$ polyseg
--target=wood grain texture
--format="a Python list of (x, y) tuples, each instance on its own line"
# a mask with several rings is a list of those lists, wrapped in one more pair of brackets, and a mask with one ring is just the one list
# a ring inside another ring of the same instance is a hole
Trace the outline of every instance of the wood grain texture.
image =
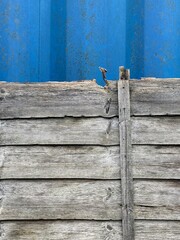
[(151, 146), (133, 145), (132, 150), (132, 155), (131, 153), (132, 159), (133, 177), (136, 178), (167, 179), (180, 179), (180, 147), (178, 146)]
[[(58, 82), (29, 84), (9, 83), (0, 83), (0, 104), (1, 108), (0, 115), (0, 119), (13, 118), (32, 118), (57, 117), (72, 116), (76, 117), (85, 116), (97, 116), (110, 117), (118, 115), (118, 105), (117, 82), (109, 81), (109, 88), (104, 88), (97, 85), (95, 81), (83, 81), (81, 82)], [(141, 81), (135, 80), (130, 81), (131, 95), (131, 115), (180, 115), (180, 107), (179, 109), (180, 101), (180, 79), (142, 79)]]
[[(116, 117), (111, 119), (97, 118), (68, 118), (52, 119), (10, 120), (0, 120), (0, 141), (1, 145), (18, 145), (41, 144), (60, 144), (65, 145), (69, 144), (98, 145), (119, 145), (118, 120)], [(136, 117), (132, 119), (132, 144), (155, 144), (176, 145), (180, 144), (180, 117), (143, 117)]]
[(51, 219), (82, 219), (93, 220), (91, 219), (100, 220), (121, 220), (121, 206), (120, 181), (96, 181), (64, 180), (60, 181), (56, 180), (31, 181), (24, 180), (26, 181), (9, 180), (11, 181), (1, 181), (0, 185), (1, 203), (0, 220), (18, 220), (26, 219), (30, 220)]
[(159, 145), (157, 144), (164, 145), (179, 145), (180, 143), (180, 117), (135, 117), (133, 118), (132, 119), (132, 143), (135, 144), (148, 144)]
[(180, 83), (180, 79), (156, 79), (150, 78), (152, 79), (144, 79), (139, 81), (135, 80), (132, 80), (130, 84), (131, 88), (131, 114), (134, 115), (180, 115)]
[(130, 101), (129, 84), (129, 80), (119, 80), (118, 85), (118, 97), (119, 111), (119, 115), (120, 149), (120, 153), (121, 171), (121, 175), (122, 209), (122, 228), (123, 240), (134, 240), (134, 223), (133, 208), (134, 204), (133, 199), (133, 180), (132, 175), (131, 152), (131, 133), (130, 110)]
[[(0, 146), (0, 175), (1, 179), (22, 178), (20, 179), (27, 178), (31, 179), (34, 178), (82, 178), (105, 179), (120, 179), (120, 162), (119, 155), (120, 151), (119, 146), (104, 147), (88, 146), (8, 146), (4, 147)], [(180, 146), (173, 147), (169, 146), (151, 146), (133, 145), (131, 157), (132, 157), (132, 164), (133, 176), (134, 178), (167, 179), (180, 179)]]
[[(1, 202), (0, 220), (18, 220), (65, 219), (104, 220), (121, 220), (121, 202), (120, 181), (116, 180), (112, 181), (72, 180), (35, 180), (37, 181), (27, 180), (22, 181), (14, 180), (1, 180), (0, 186)], [(179, 183), (176, 181), (161, 181), (155, 180), (151, 181), (137, 180), (134, 183), (135, 194), (134, 192), (134, 211), (135, 219), (169, 220), (180, 220), (180, 192)]]
[[(25, 221), (21, 222), (1, 222), (1, 233), (0, 240), (50, 240), (57, 240), (61, 239), (66, 240), (106, 240), (104, 239), (113, 240), (122, 240), (121, 222), (111, 221), (106, 222), (106, 221), (101, 222), (99, 221), (40, 221), (32, 222)], [(135, 240), (158, 240), (162, 239), (171, 240), (175, 240), (179, 239), (180, 234), (179, 221), (139, 221), (135, 221)]]
[(115, 240), (122, 240), (121, 226), (121, 222), (106, 221), (102, 222), (98, 221), (42, 221), (28, 222), (25, 221), (21, 222), (2, 222), (0, 226), (1, 226), (1, 233), (0, 240), (59, 240)]
[(85, 146), (9, 146), (7, 147), (0, 147), (0, 178), (2, 179), (19, 178), (23, 179), (24, 178), (28, 179), (37, 178), (75, 178), (108, 179), (120, 179), (120, 168), (119, 151), (119, 147), (107, 147)]
[(159, 180), (161, 181), (153, 180), (149, 180), (147, 181), (144, 180), (140, 181), (135, 181), (134, 184), (134, 190), (135, 188), (134, 200), (135, 208), (134, 206), (135, 213), (135, 217), (136, 219), (140, 219), (173, 220), (180, 220), (180, 186), (179, 181), (167, 181)]
[(135, 239), (138, 240), (163, 240), (161, 239), (170, 240), (178, 240), (180, 237), (180, 222), (176, 221), (135, 221)]
[(39, 144), (43, 144), (82, 145), (114, 145), (119, 144), (118, 119), (116, 118), (109, 119), (101, 118), (68, 118), (51, 119), (36, 119), (26, 120), (22, 119), (16, 120), (0, 120), (0, 145), (20, 145)]
[(104, 88), (97, 85), (95, 81), (84, 81), (80, 82), (59, 82), (27, 84), (11, 83), (0, 83), (0, 119), (13, 118), (29, 118), (34, 117), (38, 118), (51, 117), (57, 117), (72, 116), (76, 117), (83, 116), (99, 116), (110, 117), (118, 115), (117, 92), (116, 82), (109, 82), (109, 88)]

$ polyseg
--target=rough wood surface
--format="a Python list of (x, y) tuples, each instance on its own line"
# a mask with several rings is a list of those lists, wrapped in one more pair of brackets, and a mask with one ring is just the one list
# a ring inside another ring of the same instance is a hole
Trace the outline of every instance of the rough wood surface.
[[(111, 221), (106, 222), (106, 221), (101, 222), (99, 221), (40, 221), (30, 222), (24, 221), (22, 222), (1, 222), (0, 240), (41, 240), (61, 240), (59, 239), (68, 240), (107, 240), (122, 240), (121, 222)], [(135, 240), (159, 240), (163, 239), (168, 240), (178, 240), (180, 235), (180, 230), (179, 226), (180, 222), (176, 221), (139, 221), (135, 221)]]
[[(30, 180), (2, 180), (0, 184), (1, 203), (0, 210), (0, 220), (20, 220), (25, 219), (29, 220), (52, 219), (61, 219), (108, 220), (121, 220), (121, 205), (120, 180), (109, 181), (71, 180), (38, 180), (34, 181)], [(177, 181), (137, 180), (134, 183), (135, 192), (134, 195), (134, 213), (136, 219), (173, 220), (180, 220), (180, 195), (179, 184)]]
[(121, 181), (122, 203), (122, 228), (123, 240), (133, 240), (134, 238), (134, 226), (133, 205), (134, 207), (133, 198), (133, 185), (131, 157), (131, 134), (130, 111), (130, 101), (129, 84), (129, 80), (119, 80), (118, 85), (118, 93), (119, 115), (119, 121), (120, 143), (120, 151), (121, 173)]
[(148, 181), (143, 180), (141, 181), (135, 181), (134, 183), (134, 187), (135, 191), (134, 198), (135, 208), (134, 206), (135, 212), (135, 218), (140, 219), (150, 219), (163, 220), (161, 219), (168, 220), (180, 220), (180, 186), (179, 181), (148, 180)]
[(169, 145), (179, 145), (180, 143), (180, 117), (135, 117), (133, 118), (132, 119), (132, 143), (135, 144), (148, 144), (159, 145), (157, 144), (164, 145), (162, 144)]
[[(8, 146), (4, 147), (0, 147), (0, 179), (23, 178), (82, 178), (105, 179), (120, 179), (120, 162), (119, 155), (120, 151), (119, 146), (104, 147), (88, 146)], [(133, 178), (178, 179), (180, 178), (180, 146), (173, 147), (167, 146), (153, 146), (133, 145), (132, 152), (132, 160)]]
[(21, 178), (80, 178), (105, 179), (120, 179), (120, 168), (119, 151), (119, 147), (107, 147), (85, 146), (10, 146), (6, 147), (0, 147), (0, 179)]
[(178, 146), (151, 146), (133, 145), (132, 151), (132, 155), (133, 175), (134, 178), (140, 178), (171, 179), (180, 179), (180, 147)]
[(17, 145), (40, 144), (46, 144), (85, 145), (114, 145), (119, 144), (118, 119), (116, 118), (109, 119), (101, 118), (61, 118), (57, 119), (36, 119), (26, 120), (22, 119), (16, 120), (0, 120), (0, 145)]
[(110, 117), (118, 115), (117, 92), (116, 82), (110, 82), (109, 88), (104, 88), (97, 85), (95, 81), (85, 81), (81, 82), (65, 82), (53, 83), (55, 82), (47, 83), (24, 84), (14, 83), (0, 83), (0, 119), (9, 118), (13, 118), (46, 117), (83, 116), (99, 116)]
[[(0, 141), (1, 145), (18, 145), (41, 144), (60, 144), (91, 145), (119, 145), (118, 120), (116, 117), (111, 119), (97, 118), (71, 118), (49, 119), (13, 120), (0, 120)], [(132, 144), (161, 144), (170, 145), (168, 144), (176, 145), (180, 144), (180, 117), (136, 117), (132, 119)]]
[[(7, 147), (0, 147), (0, 175), (1, 179), (18, 178), (82, 178), (105, 179), (120, 179), (120, 163), (119, 156), (120, 150), (118, 146), (105, 147), (87, 146), (9, 146)], [(131, 159), (132, 157), (132, 162), (133, 178), (180, 179), (180, 146), (173, 147), (169, 146), (151, 146), (133, 145)]]
[[(35, 117), (39, 118), (46, 117), (83, 116), (99, 116), (110, 117), (118, 115), (118, 105), (117, 82), (110, 82), (109, 88), (104, 88), (97, 85), (95, 81), (86, 81), (82, 82), (62, 82), (57, 83), (53, 82), (49, 83), (24, 84), (14, 83), (0, 83), (0, 119), (13, 118), (28, 118)], [(180, 109), (179, 107), (180, 103), (180, 79), (144, 79), (140, 81), (134, 80), (130, 81), (131, 93), (131, 115), (180, 115)]]
[(105, 222), (95, 221), (53, 221), (55, 222), (49, 221), (38, 221), (36, 222), (2, 222), (0, 226), (1, 226), (0, 235), (0, 240), (122, 240), (121, 226), (121, 222), (103, 221)]
[(176, 221), (135, 221), (135, 240), (176, 240), (180, 239), (180, 222)]
[(131, 87), (131, 114), (134, 115), (180, 115), (180, 79), (146, 79), (138, 81), (136, 80), (132, 80), (130, 85)]
[[(122, 170), (118, 158), (120, 149), (118, 145), (121, 142), (121, 155), (126, 159), (127, 147), (120, 140), (127, 138), (128, 119), (122, 119), (123, 115), (120, 115), (120, 131), (122, 135), (118, 135), (118, 105), (117, 82), (112, 83), (106, 88), (99, 87), (94, 81), (73, 83), (18, 84), (10, 83), (0, 83), (0, 178), (5, 180), (0, 181), (0, 240), (30, 240), (34, 239), (57, 240), (61, 239), (94, 240), (122, 240), (121, 224), (122, 212), (122, 200), (120, 179)], [(132, 162), (130, 166), (133, 170), (134, 184), (134, 207), (133, 211), (135, 219), (135, 240), (157, 240), (161, 239), (172, 240), (180, 239), (180, 186), (178, 180), (180, 176), (180, 116), (180, 79), (147, 79), (139, 81), (130, 81), (131, 95), (131, 115), (137, 117), (132, 117)], [(124, 101), (128, 98), (128, 94), (120, 99), (121, 109), (125, 109)], [(98, 146), (53, 146), (55, 145), (100, 145)], [(85, 180), (89, 178), (98, 180)]]
[(61, 180), (63, 181), (53, 180), (34, 181), (28, 180), (21, 181), (13, 180), (3, 180), (0, 184), (1, 204), (0, 209), (0, 220), (18, 220), (26, 219), (30, 220), (53, 219), (82, 219), (93, 220), (91, 219), (100, 220), (121, 220), (121, 206), (120, 181), (99, 181)]

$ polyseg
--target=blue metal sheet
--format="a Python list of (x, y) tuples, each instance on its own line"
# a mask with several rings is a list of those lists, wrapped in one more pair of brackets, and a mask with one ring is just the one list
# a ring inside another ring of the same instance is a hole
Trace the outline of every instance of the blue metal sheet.
[(124, 65), (131, 69), (131, 77), (136, 78), (152, 76), (153, 77), (180, 77), (180, 0), (67, 0), (0, 0), (0, 7), (0, 80), (9, 81), (31, 82), (40, 81), (69, 81), (96, 78), (101, 85), (103, 82), (98, 67), (101, 66), (108, 68), (108, 79), (118, 79), (118, 65)]
[(39, 81), (43, 82), (46, 81), (62, 81), (66, 80), (66, 0), (40, 0), (40, 22), (39, 49), (40, 53), (39, 60), (39, 70), (40, 72), (39, 77)]
[(67, 59), (66, 77), (67, 81), (81, 79), (90, 79), (97, 78), (99, 83), (103, 84), (101, 74), (99, 71), (98, 67), (101, 66), (108, 68), (108, 78), (114, 79), (118, 78), (118, 66), (125, 64), (126, 41), (126, 0), (111, 0), (113, 1), (105, 0), (74, 0), (76, 1), (67, 0), (67, 50), (66, 60)]
[(146, 77), (180, 77), (180, 0), (128, 0), (127, 13), (128, 24), (127, 31), (127, 53), (126, 60), (127, 58), (126, 66), (131, 68), (131, 76), (135, 78)]
[(147, 2), (145, 7), (144, 22), (144, 58), (144, 72), (145, 76), (168, 77), (180, 77), (180, 0), (157, 0), (155, 1), (151, 0)]
[(0, 80), (7, 81), (17, 81), (21, 82), (36, 81), (38, 78), (38, 38), (37, 38), (39, 31), (39, 2), (36, 0), (0, 0), (0, 8), (1, 12), (0, 17)]

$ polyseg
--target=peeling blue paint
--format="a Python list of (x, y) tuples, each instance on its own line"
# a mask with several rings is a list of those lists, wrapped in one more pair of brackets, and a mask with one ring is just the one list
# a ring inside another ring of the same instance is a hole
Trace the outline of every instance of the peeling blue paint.
[(118, 79), (118, 66), (123, 65), (131, 69), (131, 78), (150, 77), (180, 77), (180, 0), (83, 0), (0, 0), (0, 80), (4, 81), (27, 82), (64, 81), (70, 81), (96, 78), (99, 84), (103, 84), (102, 78), (100, 73), (98, 67), (102, 66), (108, 69), (108, 79)]

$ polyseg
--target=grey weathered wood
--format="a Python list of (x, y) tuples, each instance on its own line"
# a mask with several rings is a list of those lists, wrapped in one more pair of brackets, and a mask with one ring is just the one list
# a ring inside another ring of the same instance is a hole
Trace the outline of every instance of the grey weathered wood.
[(130, 84), (131, 88), (131, 111), (132, 115), (180, 115), (180, 79), (156, 79), (150, 78), (152, 79), (144, 79), (139, 81), (135, 80), (132, 80)]
[(111, 119), (99, 118), (70, 118), (48, 119), (36, 119), (26, 120), (22, 119), (16, 120), (0, 120), (0, 145), (17, 145), (40, 144), (64, 144), (68, 145), (72, 144), (95, 145), (114, 145), (119, 144), (118, 124), (118, 120), (116, 117)]
[(169, 240), (176, 240), (180, 239), (180, 222), (176, 221), (135, 221), (135, 239), (138, 240), (164, 240), (162, 239)]
[(20, 118), (39, 117), (37, 118), (46, 117), (57, 117), (72, 116), (76, 117), (83, 116), (99, 116), (110, 117), (118, 115), (117, 94), (117, 89), (116, 82), (109, 82), (109, 88), (104, 88), (97, 85), (95, 81), (84, 81), (80, 82), (59, 82), (27, 84), (13, 83), (0, 83), (0, 119), (9, 118)]
[[(120, 179), (120, 164), (119, 155), (120, 151), (119, 146), (104, 147), (88, 146), (12, 146), (7, 146), (3, 147), (0, 147), (0, 175), (1, 179), (20, 178), (82, 178), (105, 179)], [(153, 146), (133, 145), (131, 157), (132, 159), (133, 178), (180, 179), (180, 147), (176, 146), (172, 147), (168, 146)]]
[(42, 221), (28, 222), (1, 222), (1, 229), (0, 240), (59, 240), (122, 240), (121, 223), (122, 222), (104, 221), (105, 222), (97, 221)]
[(132, 119), (132, 143), (135, 144), (157, 144), (164, 145), (162, 144), (169, 145), (179, 145), (180, 143), (180, 117), (135, 117), (133, 118)]
[(133, 205), (134, 205), (133, 200), (133, 182), (131, 164), (131, 134), (130, 111), (130, 101), (129, 84), (129, 80), (119, 80), (118, 85), (118, 93), (119, 115), (119, 121), (120, 143), (120, 154), (121, 170), (121, 174), (122, 208), (122, 226), (123, 240), (133, 240), (134, 238), (134, 226)]
[[(40, 221), (30, 222), (24, 221), (22, 222), (1, 222), (1, 233), (0, 240), (50, 240), (57, 240), (61, 239), (66, 240), (103, 240), (107, 239), (112, 240), (122, 240), (121, 223), (114, 221), (103, 222), (97, 221)], [(168, 240), (175, 240), (179, 239), (180, 233), (179, 222), (175, 221), (142, 221), (138, 220), (140, 221), (135, 221), (135, 240), (159, 240), (163, 239)]]
[[(0, 187), (1, 200), (0, 205), (0, 220), (20, 220), (25, 219), (29, 220), (52, 219), (79, 219), (90, 220), (94, 219), (99, 220), (121, 220), (121, 200), (120, 181), (116, 180), (112, 181), (73, 180), (14, 180), (1, 180)], [(136, 180), (134, 183), (134, 213), (136, 219), (173, 220), (180, 220), (180, 190), (178, 181), (140, 180)]]
[(21, 178), (81, 178), (104, 179), (120, 179), (120, 170), (119, 151), (119, 147), (107, 147), (85, 146), (17, 146), (9, 146), (5, 147), (0, 147), (0, 179)]
[[(119, 145), (118, 122), (117, 118), (108, 119), (100, 118), (64, 118), (60, 119), (46, 119), (16, 120), (0, 120), (0, 141), (1, 145), (15, 145), (38, 144), (72, 144), (115, 145)], [(167, 145), (171, 144), (176, 145), (180, 144), (180, 117), (136, 117), (132, 119), (132, 144), (163, 144)]]
[[(97, 85), (95, 81), (85, 81), (83, 82), (70, 82), (72, 83), (64, 82), (58, 82), (29, 84), (9, 83), (0, 83), (0, 119), (13, 118), (28, 118), (35, 117), (39, 118), (46, 117), (83, 116), (99, 116), (110, 117), (118, 115), (117, 90), (117, 82), (109, 82), (109, 88), (103, 88)], [(156, 79), (152, 78), (150, 79), (134, 80), (130, 81), (131, 95), (131, 115), (180, 115), (180, 79)]]
[(78, 219), (93, 220), (91, 219), (100, 220), (121, 220), (121, 206), (120, 181), (100, 181), (60, 180), (44, 180), (38, 181), (26, 180), (22, 181), (12, 180), (3, 180), (0, 184), (0, 195), (1, 200), (0, 205), (0, 220), (19, 220), (26, 219), (30, 220), (53, 219)]
[[(120, 181), (110, 179), (120, 179), (120, 163), (118, 159), (120, 141), (121, 157), (125, 160), (130, 160), (134, 178), (149, 178), (149, 180), (134, 180), (134, 219), (144, 219), (135, 221), (135, 239), (140, 240), (179, 239), (180, 235), (179, 225), (180, 215), (180, 192), (179, 181), (173, 181), (167, 179), (179, 179), (180, 173), (180, 146), (180, 117), (175, 115), (180, 115), (180, 80), (141, 80), (139, 81), (130, 81), (131, 95), (131, 115), (145, 117), (132, 117), (132, 155), (127, 152), (130, 146), (130, 110), (122, 112), (127, 109), (126, 100), (130, 95), (126, 94), (120, 96), (120, 139), (118, 133), (117, 108), (117, 83), (112, 83), (104, 89), (91, 82), (69, 84), (65, 83), (27, 84), (0, 84), (0, 119), (12, 118), (12, 120), (0, 120), (0, 145), (7, 145), (100, 145), (104, 146), (0, 146), (0, 175), (2, 179), (14, 178), (14, 180), (2, 180), (0, 184), (0, 217), (1, 223), (0, 240), (43, 239), (49, 239), (108, 240), (122, 239), (121, 226), (121, 209), (122, 199)], [(15, 222), (2, 220), (24, 220), (31, 220), (54, 219), (55, 221), (47, 221)], [(102, 116), (106, 118), (73, 118), (69, 117), (58, 119), (66, 116), (80, 117), (85, 116)], [(109, 179), (104, 181), (98, 180), (75, 180), (75, 178)], [(170, 117), (146, 117), (149, 115), (174, 115)], [(74, 178), (71, 180), (51, 180), (46, 178)], [(50, 119), (30, 119), (18, 120), (13, 118), (48, 118), (54, 117)], [(129, 174), (129, 168), (124, 165), (126, 169), (124, 175)], [(67, 219), (71, 221), (57, 221), (57, 219)], [(23, 178), (36, 178), (33, 180), (23, 180)], [(73, 219), (81, 219), (84, 221), (72, 221)], [(130, 186), (126, 178), (126, 186)], [(127, 93), (127, 88), (121, 89)], [(122, 184), (124, 178), (122, 173)], [(92, 219), (104, 221), (93, 221)], [(113, 119), (106, 119), (113, 116)], [(15, 178), (22, 178), (16, 181)]]
[(135, 181), (134, 183), (134, 187), (135, 191), (134, 198), (135, 208), (134, 206), (135, 212), (135, 218), (140, 219), (150, 219), (163, 220), (161, 219), (168, 220), (180, 220), (180, 185), (178, 181), (149, 180), (147, 181), (144, 180), (140, 181)]
[(178, 146), (153, 146), (133, 145), (132, 149), (132, 153), (133, 177), (136, 178), (145, 178), (166, 179), (180, 179), (180, 147)]

